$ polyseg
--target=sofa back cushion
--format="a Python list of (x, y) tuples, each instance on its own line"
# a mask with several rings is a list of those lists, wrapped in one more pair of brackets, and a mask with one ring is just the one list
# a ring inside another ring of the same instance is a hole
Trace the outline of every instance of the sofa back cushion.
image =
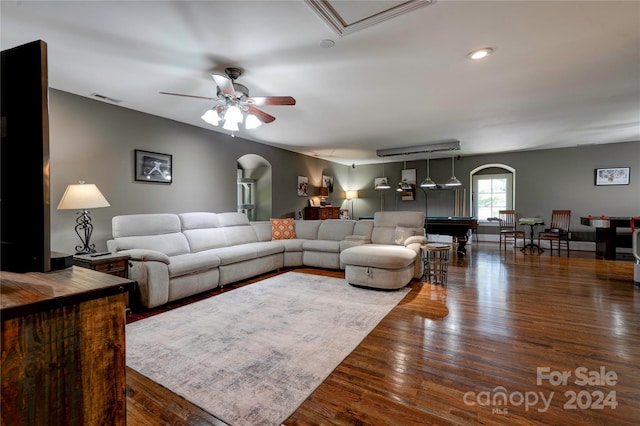
[(254, 221), (250, 223), (254, 229), (258, 237), (258, 241), (272, 241), (272, 226), (270, 221)]
[(318, 239), (318, 230), (322, 222), (321, 220), (296, 220), (294, 226), (297, 239)]
[(189, 245), (185, 236), (181, 231), (180, 220), (176, 214), (139, 214), (137, 215), (120, 215), (112, 218), (112, 233), (114, 240), (114, 249), (118, 251), (133, 249), (146, 249), (159, 251), (169, 256), (189, 253)]
[(259, 241), (258, 236), (255, 230), (251, 225), (249, 220), (245, 213), (236, 212), (217, 213), (220, 225), (224, 232), (227, 246), (257, 242)]
[(353, 235), (361, 236), (371, 238), (374, 222), (371, 220), (358, 220), (354, 226)]
[(197, 252), (227, 246), (227, 239), (224, 231), (220, 226), (220, 222), (216, 213), (202, 212), (181, 213), (179, 216), (183, 232), (188, 241), (191, 252)]
[(355, 223), (354, 220), (329, 219), (321, 222), (318, 232), (318, 240), (323, 240), (342, 241), (347, 235), (352, 235)]
[(374, 225), (371, 237), (372, 243), (379, 244), (396, 244), (396, 228), (412, 228), (416, 230), (415, 233), (424, 228), (424, 213), (413, 211), (398, 211), (396, 212), (376, 212), (374, 215)]

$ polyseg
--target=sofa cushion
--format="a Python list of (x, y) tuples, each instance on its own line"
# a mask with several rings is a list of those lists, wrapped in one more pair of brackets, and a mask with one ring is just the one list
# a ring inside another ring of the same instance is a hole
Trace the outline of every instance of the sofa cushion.
[(292, 239), (296, 238), (294, 223), (294, 219), (290, 218), (286, 219), (270, 218), (271, 226), (271, 230), (272, 240), (288, 239)]
[(198, 252), (221, 247), (224, 247), (228, 245), (224, 228), (203, 228), (201, 229), (192, 229), (184, 230), (183, 233), (187, 239), (190, 247), (191, 252), (195, 253)]
[(155, 250), (170, 256), (190, 253), (189, 245), (185, 236), (181, 232), (180, 218), (176, 214), (140, 214), (138, 215), (120, 215), (112, 218), (112, 232), (114, 239), (111, 245), (116, 251), (135, 249)]
[(254, 249), (255, 249), (257, 257), (261, 257), (268, 256), (273, 254), (284, 253), (284, 247), (280, 241), (268, 241), (266, 242), (262, 242), (250, 243), (246, 244)]
[(170, 278), (201, 272), (207, 270), (217, 268), (220, 264), (220, 259), (217, 255), (210, 251), (205, 251), (203, 252), (186, 254), (182, 255), (174, 256), (170, 258), (171, 262), (168, 266)]
[(209, 212), (192, 212), (188, 213), (183, 213), (178, 215), (180, 219), (181, 225), (182, 230), (196, 229), (209, 228), (216, 228), (220, 227), (219, 219), (218, 218), (218, 214)]
[(137, 236), (159, 235), (166, 234), (177, 233), (181, 231), (181, 225), (178, 215), (172, 214), (137, 214), (135, 215), (120, 215), (112, 218), (112, 234), (114, 238)]
[(346, 249), (341, 253), (340, 258), (341, 263), (348, 265), (367, 266), (386, 269), (397, 269), (406, 267), (414, 262), (417, 255), (415, 251), (401, 246), (378, 244), (368, 244)]
[(250, 225), (250, 222), (246, 214), (238, 212), (227, 212), (223, 213), (217, 213), (217, 217), (220, 225), (222, 227), (239, 226)]
[(211, 252), (217, 255), (220, 259), (220, 265), (227, 265), (249, 260), (257, 258), (257, 249), (251, 244), (242, 244), (240, 245), (230, 246), (211, 250)]
[(318, 230), (322, 222), (321, 220), (295, 220), (295, 227), (296, 237), (300, 239), (314, 240), (318, 238)]
[(271, 225), (270, 221), (254, 221), (250, 223), (254, 229), (258, 238), (258, 241), (272, 241), (271, 229)]
[(374, 215), (374, 226), (371, 237), (372, 243), (377, 244), (396, 244), (395, 227), (420, 228), (424, 227), (424, 214), (420, 212), (410, 211), (399, 212), (376, 212)]
[(258, 238), (256, 233), (254, 229), (251, 225), (245, 225), (243, 226), (232, 226), (224, 227), (223, 230), (226, 238), (227, 246), (232, 246), (256, 242), (258, 242)]
[(333, 253), (340, 253), (340, 241), (326, 240), (306, 240), (302, 246), (304, 251), (326, 252)]
[(347, 236), (352, 234), (354, 229), (355, 221), (351, 220), (345, 220), (330, 219), (322, 221), (320, 225), (317, 240), (329, 240), (338, 241), (343, 240)]
[(285, 252), (299, 252), (303, 251), (303, 245), (306, 241), (310, 241), (309, 240), (301, 239), (297, 238), (297, 239), (284, 240), (280, 240), (278, 241), (284, 248)]

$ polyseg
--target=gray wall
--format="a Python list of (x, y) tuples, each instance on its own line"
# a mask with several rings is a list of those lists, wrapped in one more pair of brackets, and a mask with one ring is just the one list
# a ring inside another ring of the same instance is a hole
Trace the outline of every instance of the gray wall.
[[(334, 176), (334, 190), (327, 201), (351, 210), (351, 201), (342, 200), (344, 190), (357, 189), (360, 198), (352, 202), (356, 217), (369, 216), (379, 209), (425, 211), (425, 192), (417, 188), (415, 201), (401, 201), (395, 190), (377, 191), (373, 190), (373, 179), (382, 175), (382, 164), (349, 167), (142, 113), (52, 89), (50, 93), (51, 210), (52, 250), (73, 253), (78, 239), (73, 230), (76, 214), (72, 211), (57, 211), (56, 207), (67, 185), (82, 180), (97, 185), (111, 204), (110, 208), (97, 209), (91, 213), (95, 227), (93, 239), (99, 251), (105, 250), (111, 231), (111, 217), (121, 214), (199, 211), (236, 211), (236, 160), (246, 154), (259, 154), (273, 166), (272, 217), (291, 216), (304, 208), (309, 198), (296, 196), (297, 175), (309, 177), (310, 195), (316, 195), (323, 175)], [(469, 193), (470, 171), (483, 164), (501, 163), (516, 168), (516, 209), (521, 216), (540, 216), (548, 220), (552, 209), (569, 209), (573, 211), (572, 228), (581, 229), (578, 217), (587, 215), (640, 216), (640, 142), (624, 143), (464, 157), (456, 161), (455, 173)], [(173, 181), (172, 185), (136, 182), (133, 176), (133, 149), (140, 149), (173, 155)], [(631, 184), (627, 186), (594, 187), (594, 167), (631, 166)], [(453, 191), (441, 190), (426, 192), (429, 215), (453, 215)], [(443, 184), (451, 175), (451, 158), (430, 160), (430, 173), (433, 180)], [(400, 178), (404, 163), (384, 161), (385, 174), (394, 187)], [(418, 183), (426, 176), (426, 161), (408, 161), (405, 168), (416, 169)]]
[[(106, 240), (111, 237), (111, 217), (122, 214), (200, 211), (236, 211), (236, 171), (238, 158), (246, 154), (259, 154), (272, 165), (274, 186), (272, 204), (272, 217), (290, 216), (304, 208), (308, 197), (297, 197), (297, 175), (308, 176), (310, 185), (309, 194), (316, 195), (323, 174), (333, 176), (335, 189), (328, 200), (340, 204), (341, 178), (348, 167), (326, 161), (169, 120), (52, 89), (49, 92), (50, 111), (51, 229), (51, 249), (72, 254), (79, 240), (74, 231), (76, 212), (55, 210), (67, 185), (83, 180), (89, 183), (95, 183), (111, 204), (109, 208), (96, 209), (90, 213), (95, 227), (92, 239), (98, 251), (106, 250)], [(139, 182), (134, 180), (133, 162), (135, 148), (173, 155), (173, 184)]]

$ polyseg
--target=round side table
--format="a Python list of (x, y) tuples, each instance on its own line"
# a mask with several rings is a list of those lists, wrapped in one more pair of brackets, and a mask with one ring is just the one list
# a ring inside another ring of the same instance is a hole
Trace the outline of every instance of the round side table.
[(446, 244), (436, 243), (429, 243), (431, 244), (422, 245), (421, 249), (423, 260), (423, 278), (430, 282), (445, 285), (447, 280), (447, 275), (450, 252), (450, 246)]

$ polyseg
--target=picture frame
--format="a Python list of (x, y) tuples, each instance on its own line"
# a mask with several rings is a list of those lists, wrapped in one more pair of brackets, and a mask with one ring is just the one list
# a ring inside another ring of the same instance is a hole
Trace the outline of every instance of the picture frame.
[(630, 167), (611, 167), (609, 168), (598, 168), (594, 169), (594, 182), (595, 186), (627, 185), (629, 185), (630, 181)]
[(135, 149), (134, 154), (134, 175), (135, 181), (146, 182), (164, 183), (168, 184), (172, 184), (172, 155), (155, 152)]
[(414, 201), (416, 197), (415, 195), (416, 181), (416, 169), (402, 169), (401, 180), (407, 183), (412, 187), (407, 190), (403, 190), (400, 194), (402, 201)]
[(300, 196), (308, 196), (308, 177), (306, 176), (298, 176), (297, 181), (297, 195)]
[(388, 181), (387, 177), (378, 177), (374, 178), (374, 189), (376, 189), (383, 181), (388, 182)]
[(322, 187), (324, 188), (328, 188), (328, 192), (332, 194), (334, 187), (334, 180), (332, 176), (328, 176), (324, 175), (322, 177)]

